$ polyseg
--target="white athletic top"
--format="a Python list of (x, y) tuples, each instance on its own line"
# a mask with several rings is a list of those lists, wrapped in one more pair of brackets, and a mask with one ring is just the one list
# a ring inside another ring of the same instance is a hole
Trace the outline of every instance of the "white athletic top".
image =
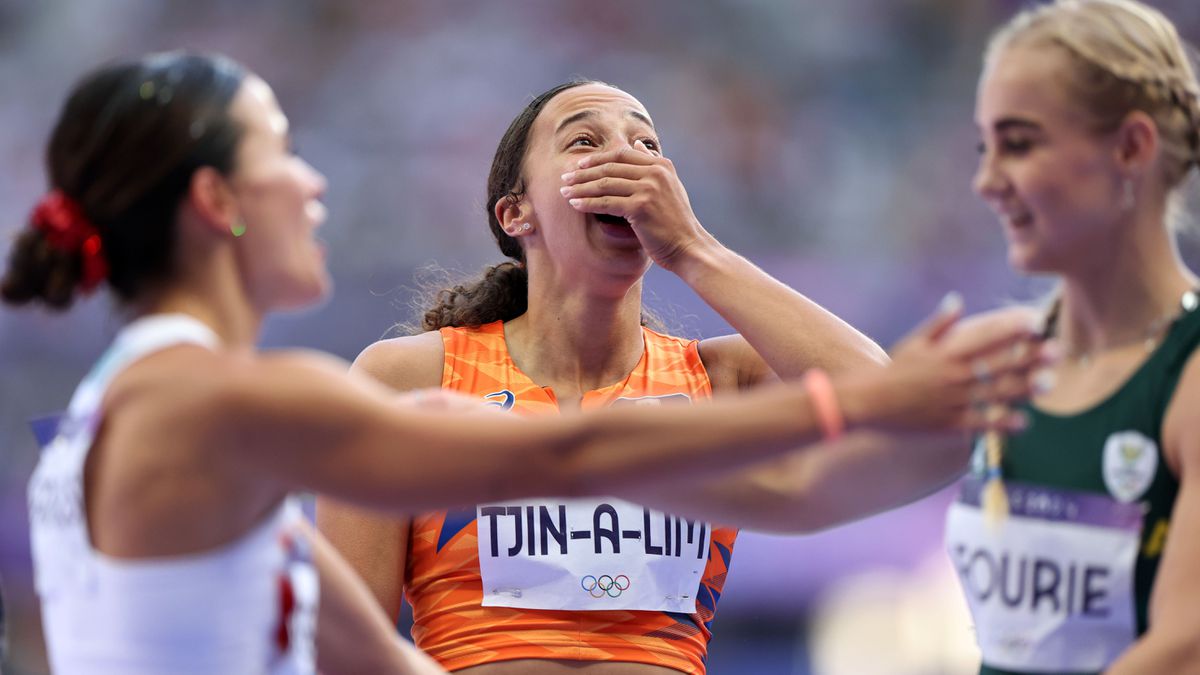
[(183, 342), (216, 348), (219, 338), (206, 326), (188, 315), (152, 315), (129, 323), (77, 389), (56, 435), (43, 451), (29, 486), (29, 506), (36, 587), (41, 598), (44, 630), (53, 671), (61, 675), (259, 674), (286, 675), (315, 673), (314, 640), (318, 581), (305, 538), (294, 531), (304, 519), (293, 497), (288, 498), (262, 522), (233, 542), (211, 551), (167, 558), (117, 559), (95, 550), (90, 541), (83, 497), (83, 468), (94, 438), (104, 392), (114, 376), (137, 359)]

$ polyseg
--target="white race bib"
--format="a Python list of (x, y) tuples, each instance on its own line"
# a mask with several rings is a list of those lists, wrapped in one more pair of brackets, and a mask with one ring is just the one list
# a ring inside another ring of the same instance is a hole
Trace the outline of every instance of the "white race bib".
[(1105, 495), (1006, 483), (1011, 512), (999, 527), (990, 530), (979, 507), (982, 482), (977, 478), (966, 479), (960, 500), (950, 507), (946, 531), (947, 548), (971, 608), (984, 663), (992, 667), (1031, 672), (1102, 671), (1135, 641), (1134, 568), (1140, 541), (1142, 514), (1140, 505), (1117, 502)]
[(709, 523), (690, 521), (614, 498), (588, 499), (542, 499), (477, 506), (479, 559), (483, 590), (483, 605), (546, 610), (637, 610), (694, 613), (699, 586), (707, 562), (712, 529)]

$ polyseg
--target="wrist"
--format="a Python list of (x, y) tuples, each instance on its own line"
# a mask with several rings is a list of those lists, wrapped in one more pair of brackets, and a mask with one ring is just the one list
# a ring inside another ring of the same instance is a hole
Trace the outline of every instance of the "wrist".
[(713, 270), (720, 269), (725, 256), (734, 255), (711, 235), (701, 228), (699, 235), (680, 245), (671, 259), (660, 262), (660, 266), (678, 276), (690, 285), (697, 279), (710, 277)]
[(854, 375), (847, 377), (843, 376), (832, 382), (832, 389), (838, 401), (846, 430), (851, 430), (870, 426), (878, 409), (872, 403), (875, 388), (872, 383), (871, 379), (860, 375)]

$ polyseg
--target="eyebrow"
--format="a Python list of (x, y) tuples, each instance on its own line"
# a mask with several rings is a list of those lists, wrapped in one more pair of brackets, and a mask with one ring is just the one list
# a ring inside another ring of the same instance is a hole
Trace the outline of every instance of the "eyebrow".
[(996, 132), (1003, 132), (1014, 129), (1019, 129), (1040, 130), (1041, 126), (1034, 121), (1022, 118), (1012, 117), (1003, 118), (994, 123), (993, 128)]
[[(555, 135), (562, 132), (563, 129), (574, 123), (597, 116), (596, 110), (584, 110), (569, 116), (560, 122), (555, 131)], [(654, 130), (654, 125), (651, 119), (646, 115), (636, 110), (628, 110), (627, 115), (647, 125)]]

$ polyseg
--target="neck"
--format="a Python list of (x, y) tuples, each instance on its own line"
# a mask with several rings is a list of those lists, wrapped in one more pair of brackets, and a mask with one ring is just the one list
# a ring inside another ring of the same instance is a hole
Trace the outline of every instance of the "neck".
[(1182, 263), (1173, 239), (1164, 224), (1161, 211), (1151, 215), (1152, 222), (1130, 223), (1115, 230), (1130, 234), (1081, 257), (1086, 264), (1063, 275), (1062, 302), (1059, 314), (1058, 333), (1067, 354), (1083, 354), (1110, 349), (1153, 337), (1147, 333), (1179, 312), (1179, 301), (1185, 291), (1196, 286), (1197, 280)]
[(504, 327), (510, 353), (517, 366), (539, 384), (578, 387), (579, 394), (620, 381), (636, 366), (644, 350), (640, 321), (642, 281), (638, 281), (621, 297), (607, 297), (551, 284), (540, 284), (531, 276), (528, 311)]
[(169, 313), (182, 313), (194, 317), (212, 329), (226, 346), (233, 348), (252, 348), (257, 340), (264, 314), (254, 306), (243, 290), (237, 275), (232, 269), (223, 269), (234, 265), (233, 260), (199, 261), (180, 270), (176, 281), (135, 305), (135, 316)]

